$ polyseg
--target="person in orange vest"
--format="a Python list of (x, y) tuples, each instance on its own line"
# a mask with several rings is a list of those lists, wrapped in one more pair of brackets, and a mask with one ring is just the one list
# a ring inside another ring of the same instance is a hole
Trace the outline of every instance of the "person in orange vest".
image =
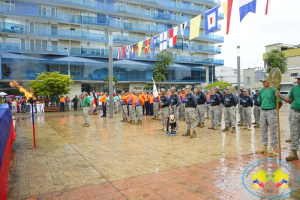
[(127, 110), (128, 104), (129, 95), (125, 95), (125, 93), (126, 92), (122, 91), (120, 101), (121, 99), (121, 108), (122, 118), (121, 122), (127, 122), (128, 112)]
[(145, 103), (146, 111), (146, 115), (149, 115), (149, 106), (150, 108), (149, 101), (149, 95), (146, 91), (145, 93)]
[(142, 107), (144, 104), (144, 100), (139, 92), (137, 92), (137, 96), (135, 104), (136, 109), (136, 113), (138, 121), (136, 125), (139, 126), (143, 125), (142, 124), (143, 113), (141, 112), (143, 111)]
[[(140, 93), (140, 94), (144, 101), (145, 101), (145, 96), (141, 90)], [(143, 105), (143, 116), (145, 113), (145, 105)]]
[(128, 123), (136, 124), (135, 123), (136, 114), (135, 107), (135, 103), (137, 98), (134, 94), (133, 91), (130, 91), (129, 94), (128, 104), (129, 108), (130, 121)]
[(60, 101), (60, 112), (64, 112), (65, 110), (65, 100), (64, 96), (61, 96)]
[(103, 111), (103, 115), (100, 117), (106, 117), (106, 101), (107, 97), (104, 92), (102, 92), (102, 96), (100, 100), (102, 103)]
[(149, 112), (152, 117), (154, 115), (153, 110), (153, 95), (151, 92), (149, 95)]

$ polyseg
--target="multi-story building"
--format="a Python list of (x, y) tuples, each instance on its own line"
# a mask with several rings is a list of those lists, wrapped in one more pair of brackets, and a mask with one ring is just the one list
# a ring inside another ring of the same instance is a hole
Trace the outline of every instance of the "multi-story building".
[[(231, 83), (233, 83), (233, 86), (236, 86), (238, 83), (237, 73), (237, 69), (235, 68), (223, 66), (221, 67), (217, 67), (215, 70), (215, 76), (218, 81), (223, 81)], [(241, 69), (240, 82), (242, 85), (243, 83), (243, 72)]]
[[(151, 48), (148, 55), (141, 54), (141, 56), (126, 60), (117, 60), (117, 48), (138, 42), (152, 37), (170, 29), (220, 4), (220, 0), (113, 0), (18, 0), (12, 1), (0, 0), (0, 35), (1, 66), (0, 71), (0, 88), (4, 89), (9, 87), (8, 82), (15, 79), (23, 81), (35, 79), (38, 73), (45, 71), (58, 71), (64, 74), (68, 74), (68, 68), (75, 82), (72, 88), (71, 94), (78, 94), (80, 90), (87, 91), (94, 89), (98, 91), (105, 90), (103, 80), (108, 73), (108, 32), (112, 31), (114, 48), (113, 57), (114, 74), (119, 80), (118, 90), (126, 90), (136, 87), (141, 88), (152, 81), (153, 72), (151, 68), (155, 61), (159, 48), (155, 48), (155, 56)], [(221, 50), (215, 45), (223, 42), (224, 38), (213, 33), (205, 34), (204, 27), (205, 23), (202, 19), (201, 24), (200, 36), (191, 41), (188, 40), (189, 34), (189, 24), (185, 31), (183, 48), (182, 52), (182, 40), (179, 29), (177, 44), (173, 47), (168, 49), (173, 55), (175, 63), (168, 71), (167, 80), (164, 84), (174, 85), (203, 83), (203, 87), (213, 80), (215, 75), (215, 66), (220, 66), (224, 64), (223, 60), (210, 59), (210, 55), (220, 54)], [(224, 15), (220, 12), (218, 19), (223, 19)]]
[(257, 67), (253, 68), (243, 69), (243, 75), (244, 73), (243, 80), (243, 86), (246, 88), (251, 89), (253, 90), (258, 88), (262, 88), (263, 86), (260, 80), (261, 80), (261, 77), (266, 75), (265, 69), (264, 68)]

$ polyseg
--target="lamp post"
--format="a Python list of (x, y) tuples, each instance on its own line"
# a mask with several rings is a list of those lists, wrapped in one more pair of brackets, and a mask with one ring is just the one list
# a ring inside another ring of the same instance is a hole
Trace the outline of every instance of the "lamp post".
[(113, 118), (113, 103), (114, 105), (113, 96), (113, 44), (112, 33), (113, 32), (109, 31), (109, 63), (109, 118)]
[(70, 52), (69, 48), (65, 48), (63, 49), (67, 50), (68, 54), (68, 74), (70, 77)]

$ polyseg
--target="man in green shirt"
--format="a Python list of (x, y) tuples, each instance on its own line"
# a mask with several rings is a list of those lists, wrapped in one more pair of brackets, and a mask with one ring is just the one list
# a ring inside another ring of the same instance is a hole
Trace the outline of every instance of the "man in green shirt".
[(56, 107), (56, 97), (53, 96), (51, 99), (51, 101), (52, 107)]
[[(269, 76), (262, 76), (261, 80), (264, 87), (265, 88), (261, 89), (258, 95), (258, 100), (261, 104), (260, 125), (261, 129), (262, 139), (261, 141), (264, 147), (263, 148), (256, 151), (256, 153), (267, 153), (268, 151), (268, 126), (271, 134), (271, 147), (269, 153), (269, 157), (277, 156), (276, 155), (276, 150), (278, 142), (278, 133), (277, 114), (277, 110), (276, 99), (275, 95), (276, 89), (270, 86), (269, 80)], [(282, 101), (279, 97), (278, 101), (279, 103), (279, 109), (282, 105)]]
[(90, 99), (88, 95), (88, 93), (84, 92), (83, 95), (84, 99), (83, 100), (82, 107), (83, 105), (83, 110), (85, 121), (86, 122), (82, 125), (85, 127), (89, 127), (90, 126), (89, 123), (89, 113)]
[(300, 128), (300, 74), (298, 74), (297, 78), (296, 76), (297, 81), (297, 85), (296, 85), (292, 88), (288, 98), (283, 96), (278, 92), (274, 95), (278, 97), (279, 97), (284, 101), (290, 104), (291, 104), (290, 109), (289, 118), (290, 126), (291, 146), (291, 153), (286, 159), (286, 161), (299, 160), (297, 152), (299, 149)]

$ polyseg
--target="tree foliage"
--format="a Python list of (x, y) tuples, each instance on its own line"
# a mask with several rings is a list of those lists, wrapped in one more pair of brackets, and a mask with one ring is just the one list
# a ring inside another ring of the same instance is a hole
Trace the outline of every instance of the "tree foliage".
[(156, 62), (152, 68), (154, 77), (153, 76), (154, 81), (159, 82), (159, 86), (160, 85), (162, 81), (166, 81), (166, 77), (165, 76), (167, 75), (169, 67), (173, 65), (174, 63), (173, 57), (171, 52), (163, 51), (161, 51), (157, 56)]
[(267, 64), (267, 73), (270, 73), (271, 69), (276, 67), (280, 69), (281, 73), (286, 73), (287, 69), (287, 59), (282, 51), (281, 51), (277, 49), (270, 50), (272, 51), (267, 53), (267, 58), (264, 59), (264, 60)]
[(153, 90), (153, 84), (149, 85), (147, 85), (144, 87), (144, 91), (149, 90)]
[[(105, 81), (103, 82), (107, 85), (109, 85), (109, 77), (107, 74), (106, 76), (103, 81)], [(113, 76), (113, 81), (116, 86), (118, 84), (118, 80), (116, 76)]]
[(205, 89), (210, 90), (211, 86), (212, 87), (220, 86), (221, 91), (222, 90), (227, 88), (227, 86), (232, 86), (233, 84), (234, 83), (229, 83), (226, 81), (225, 83), (222, 79), (222, 81), (218, 81), (213, 83), (211, 83), (205, 87)]
[(69, 75), (60, 74), (60, 73), (56, 71), (54, 72), (43, 72), (36, 77), (36, 80), (30, 81), (30, 87), (32, 88), (32, 92), (37, 96), (47, 95), (54, 96), (69, 94), (70, 90), (71, 90), (70, 86), (74, 83)]

